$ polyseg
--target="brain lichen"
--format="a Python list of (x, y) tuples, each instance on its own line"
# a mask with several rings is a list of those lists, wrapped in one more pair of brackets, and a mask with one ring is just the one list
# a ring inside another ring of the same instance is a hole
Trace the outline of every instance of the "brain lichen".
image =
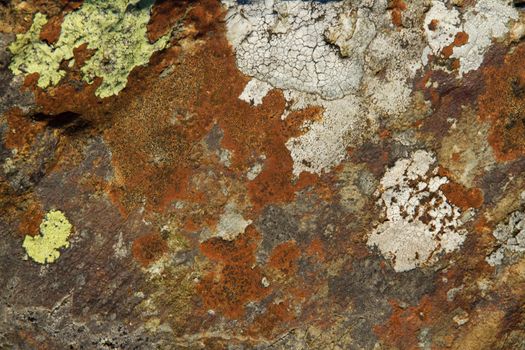
[(57, 84), (67, 73), (59, 68), (62, 61), (70, 61), (74, 59), (73, 50), (86, 43), (88, 49), (96, 51), (81, 69), (84, 81), (91, 84), (97, 76), (104, 79), (96, 91), (96, 95), (102, 98), (117, 94), (126, 86), (128, 76), (134, 67), (147, 64), (153, 53), (166, 47), (170, 37), (170, 33), (164, 36), (154, 43), (149, 42), (146, 35), (153, 0), (117, 0), (113, 1), (97, 0), (86, 0), (80, 9), (67, 15), (62, 23), (61, 34), (58, 40), (55, 44), (50, 45), (40, 40), (39, 36), (43, 26), (48, 22), (46, 16), (40, 13), (36, 14), (32, 25), (28, 32), (17, 36), (17, 40), (8, 47), (14, 56), (9, 68), (16, 74), (39, 73), (38, 87), (45, 88)]
[(57, 260), (60, 255), (59, 249), (69, 247), (69, 243), (68, 239), (71, 233), (72, 225), (61, 211), (53, 210), (46, 214), (46, 216), (40, 225), (40, 235), (34, 236), (26, 236), (24, 240), (23, 244), (28, 256), (38, 263), (42, 264), (51, 263)]

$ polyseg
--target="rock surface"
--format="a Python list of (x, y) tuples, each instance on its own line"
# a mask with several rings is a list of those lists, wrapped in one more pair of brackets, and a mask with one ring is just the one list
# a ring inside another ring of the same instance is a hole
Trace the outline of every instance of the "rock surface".
[(520, 1), (492, 0), (242, 0), (16, 0), (0, 2), (0, 279), (0, 349), (525, 349), (525, 41), (525, 13)]

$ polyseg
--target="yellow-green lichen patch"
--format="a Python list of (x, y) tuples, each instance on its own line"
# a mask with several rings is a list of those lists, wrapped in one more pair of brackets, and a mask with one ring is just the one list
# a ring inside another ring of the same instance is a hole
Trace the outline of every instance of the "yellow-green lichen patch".
[(42, 264), (51, 263), (57, 260), (60, 255), (59, 249), (69, 247), (69, 243), (68, 239), (71, 233), (72, 225), (61, 211), (53, 210), (48, 212), (40, 225), (40, 235), (34, 236), (26, 236), (23, 243), (23, 247), (24, 247), (28, 256), (38, 263)]
[(33, 24), (27, 33), (17, 35), (17, 40), (9, 46), (9, 50), (14, 54), (10, 67), (14, 74), (28, 74), (35, 73), (39, 74), (38, 86), (42, 88), (57, 84), (65, 75), (65, 71), (60, 69), (61, 62), (73, 59), (73, 49), (87, 43), (87, 48), (95, 51), (94, 55), (88, 60), (82, 68), (83, 78), (87, 83), (92, 83), (97, 76), (104, 80), (96, 91), (96, 95), (102, 98), (117, 94), (126, 86), (128, 76), (134, 67), (147, 64), (151, 56), (154, 52), (165, 48), (169, 40), (170, 34), (165, 35), (153, 44), (149, 42), (146, 35), (153, 0), (85, 0), (81, 8), (65, 16), (61, 29), (61, 34), (56, 44), (50, 45), (40, 40), (40, 32), (47, 19), (43, 14), (36, 13)]

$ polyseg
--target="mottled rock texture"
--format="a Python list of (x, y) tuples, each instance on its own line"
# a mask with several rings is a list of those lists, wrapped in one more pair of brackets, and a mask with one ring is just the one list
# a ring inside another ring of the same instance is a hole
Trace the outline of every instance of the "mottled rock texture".
[(243, 0), (0, 0), (0, 312), (0, 349), (369, 349), (373, 350), (438, 349), (525, 349), (525, 43), (525, 14), (522, 1), (492, 0)]

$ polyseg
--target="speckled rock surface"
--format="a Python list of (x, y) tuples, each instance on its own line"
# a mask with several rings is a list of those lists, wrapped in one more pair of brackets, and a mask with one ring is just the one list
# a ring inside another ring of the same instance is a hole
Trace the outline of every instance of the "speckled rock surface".
[(244, 0), (0, 0), (0, 281), (0, 349), (369, 349), (373, 350), (438, 349), (525, 349), (525, 40), (525, 12), (522, 1), (492, 0)]

